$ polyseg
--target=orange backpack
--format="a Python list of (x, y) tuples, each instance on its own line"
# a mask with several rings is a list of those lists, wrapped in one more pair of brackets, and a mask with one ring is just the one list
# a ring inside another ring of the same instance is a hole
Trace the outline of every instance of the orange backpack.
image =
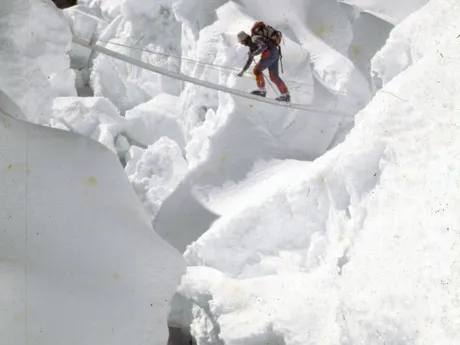
[(281, 44), (282, 37), (282, 33), (279, 31), (261, 21), (259, 21), (254, 24), (251, 30), (251, 36), (258, 35), (267, 38), (271, 40), (278, 46)]
[(275, 43), (278, 49), (280, 57), (281, 71), (284, 74), (282, 60), (281, 46), (280, 46), (282, 38), (282, 33), (279, 31), (261, 21), (255, 23), (251, 29), (251, 36), (253, 36), (258, 35), (269, 39), (274, 43)]

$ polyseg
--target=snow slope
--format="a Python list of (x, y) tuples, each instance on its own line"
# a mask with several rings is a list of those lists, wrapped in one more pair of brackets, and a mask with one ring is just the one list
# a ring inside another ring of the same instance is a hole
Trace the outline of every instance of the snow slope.
[[(191, 330), (198, 344), (353, 344), (451, 344), (460, 342), (460, 310), (458, 289), (459, 229), (457, 188), (460, 168), (458, 163), (459, 125), (458, 117), (460, 44), (456, 24), (460, 7), (452, 2), (448, 12), (443, 6), (430, 6), (432, 15), (445, 25), (444, 33), (424, 55), (383, 87), (365, 109), (357, 115), (356, 124), (344, 142), (311, 163), (287, 161), (268, 161), (242, 182), (195, 193), (200, 201), (212, 211), (223, 214), (204, 235), (188, 247), (184, 255), (189, 266), (178, 292), (194, 305), (187, 310), (192, 316)], [(413, 23), (424, 23), (425, 8), (407, 18)], [(392, 50), (391, 42), (381, 51)], [(418, 32), (405, 33), (417, 36)]]
[(82, 136), (60, 130), (47, 128), (16, 120), (21, 111), (1, 92), (0, 135), (2, 149), (0, 183), (2, 196), (0, 226), (3, 230), (0, 234), (0, 273), (2, 280), (0, 333), (5, 344), (21, 344), (32, 341), (36, 344), (128, 343), (133, 344), (165, 344), (167, 337), (166, 321), (169, 310), (169, 303), (183, 270), (183, 258), (154, 232), (117, 159), (106, 147)]

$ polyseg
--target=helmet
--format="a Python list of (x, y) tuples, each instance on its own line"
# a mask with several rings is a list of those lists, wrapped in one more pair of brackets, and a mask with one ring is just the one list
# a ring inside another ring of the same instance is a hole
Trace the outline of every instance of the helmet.
[(243, 31), (242, 31), (237, 34), (237, 37), (239, 43), (240, 43), (244, 41), (251, 36), (248, 35), (248, 34)]

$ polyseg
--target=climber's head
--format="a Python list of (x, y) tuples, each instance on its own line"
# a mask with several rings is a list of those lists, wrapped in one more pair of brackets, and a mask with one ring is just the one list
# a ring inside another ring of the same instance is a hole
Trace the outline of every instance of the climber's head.
[(237, 38), (239, 43), (244, 45), (248, 45), (251, 39), (251, 38), (248, 34), (243, 31), (242, 31), (237, 34)]

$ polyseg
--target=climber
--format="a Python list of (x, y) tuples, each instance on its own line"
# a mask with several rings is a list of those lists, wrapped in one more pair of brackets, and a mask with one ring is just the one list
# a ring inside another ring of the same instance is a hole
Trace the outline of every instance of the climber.
[(263, 71), (268, 68), (269, 72), (270, 80), (275, 83), (281, 95), (275, 99), (279, 101), (290, 102), (290, 95), (287, 87), (279, 75), (279, 67), (278, 65), (280, 56), (277, 45), (270, 39), (259, 35), (253, 35), (252, 37), (243, 31), (240, 31), (237, 36), (238, 42), (243, 45), (249, 47), (248, 59), (242, 71), (237, 74), (240, 78), (245, 71), (249, 68), (253, 61), (255, 56), (261, 54), (261, 58), (254, 68), (253, 72), (256, 78), (258, 89), (250, 93), (264, 97), (266, 96), (265, 81)]

